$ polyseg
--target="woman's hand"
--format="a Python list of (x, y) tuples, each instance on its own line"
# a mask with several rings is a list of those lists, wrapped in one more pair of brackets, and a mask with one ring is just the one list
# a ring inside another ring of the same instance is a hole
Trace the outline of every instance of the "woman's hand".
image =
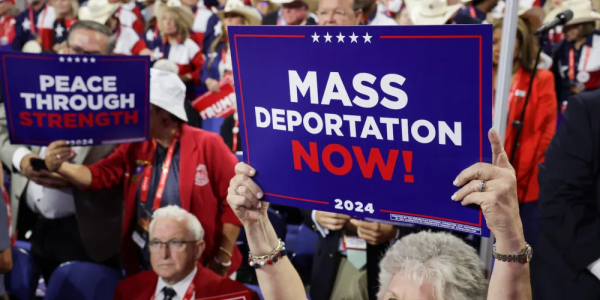
[[(219, 84), (217, 80), (210, 78), (206, 80), (205, 83), (209, 91), (216, 93), (220, 91)], [(237, 168), (236, 169), (237, 171)]]
[(245, 226), (252, 223), (266, 219), (268, 219), (267, 215), (268, 203), (260, 201), (264, 196), (260, 187), (251, 178), (256, 175), (256, 170), (250, 166), (240, 161), (235, 167), (236, 175), (231, 179), (228, 191), (227, 201), (234, 212), (244, 225)]
[[(451, 197), (453, 201), (462, 201), (462, 205), (476, 204), (480, 206), (488, 226), (498, 241), (498, 252), (503, 253), (514, 253), (525, 248), (522, 225), (519, 213), (519, 209), (515, 171), (511, 165), (502, 145), (500, 137), (496, 131), (492, 129), (488, 134), (492, 149), (493, 159), (493, 164), (478, 163), (462, 171), (453, 184), (462, 188)], [(503, 251), (500, 246), (510, 248)], [(480, 188), (481, 181), (485, 184)]]

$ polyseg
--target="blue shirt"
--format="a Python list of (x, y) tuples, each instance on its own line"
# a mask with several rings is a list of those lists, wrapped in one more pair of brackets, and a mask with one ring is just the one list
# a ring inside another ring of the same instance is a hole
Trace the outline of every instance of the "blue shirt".
[[(168, 149), (161, 146), (157, 145), (156, 155), (153, 164), (152, 173), (149, 185), (147, 200), (145, 204), (140, 201), (140, 195), (143, 171), (138, 174), (140, 177), (136, 202), (137, 218), (137, 222), (141, 218), (152, 217), (154, 201), (156, 192), (162, 171), (162, 167), (166, 157)], [(180, 143), (176, 141), (175, 149), (169, 170), (167, 179), (161, 200), (160, 207), (171, 205), (181, 206), (180, 195), (179, 191)], [(141, 251), (141, 265), (144, 270), (151, 270), (150, 255), (148, 245), (148, 236), (145, 236), (145, 246)]]

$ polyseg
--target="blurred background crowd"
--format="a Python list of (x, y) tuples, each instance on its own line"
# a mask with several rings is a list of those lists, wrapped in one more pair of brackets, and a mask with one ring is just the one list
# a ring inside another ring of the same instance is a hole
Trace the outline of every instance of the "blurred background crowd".
[[(258, 291), (253, 269), (247, 264), (247, 245), (238, 220), (223, 207), (234, 166), (242, 150), (236, 113), (224, 118), (201, 119), (190, 103), (201, 94), (220, 91), (219, 81), (233, 72), (226, 26), (244, 25), (302, 26), (307, 25), (377, 25), (400, 26), (425, 25), (486, 24), (493, 25), (494, 90), (496, 86), (505, 1), (493, 0), (149, 0), (141, 2), (134, 0), (0, 0), (0, 50), (33, 53), (131, 55), (150, 55), (155, 68), (174, 73), (185, 84), (183, 110), (177, 110), (172, 103), (156, 103), (152, 114), (156, 127), (176, 128), (181, 136), (173, 151), (169, 142), (161, 143), (162, 131), (154, 130), (153, 137), (156, 155), (145, 163), (163, 165), (173, 160), (160, 208), (169, 205), (182, 207), (196, 216), (204, 229), (200, 265)], [(5, 273), (6, 297), (23, 300), (44, 297), (51, 299), (84, 299), (85, 293), (106, 295), (91, 299), (110, 299), (119, 279), (153, 268), (151, 257), (153, 245), (146, 236), (131, 239), (152, 213), (152, 202), (147, 210), (141, 186), (125, 184), (147, 174), (133, 152), (149, 151), (131, 146), (73, 147), (72, 165), (91, 165), (83, 174), (91, 178), (86, 181), (71, 179), (57, 168), (53, 170), (47, 156), (57, 154), (59, 147), (27, 147), (10, 144), (5, 122), (0, 114), (0, 139), (4, 194), (8, 210), (0, 209), (0, 232), (6, 232), (0, 239), (0, 273)], [(526, 241), (535, 248), (542, 220), (539, 207), (538, 165), (544, 161), (546, 152), (572, 96), (600, 88), (600, 0), (518, 0), (519, 12), (512, 72), (505, 149), (516, 171), (519, 205)], [(385, 250), (399, 238), (425, 229), (418, 226), (399, 226), (362, 222), (358, 226), (349, 224), (350, 217), (325, 212), (300, 210), (281, 206), (270, 206), (269, 216), (279, 237), (285, 240), (287, 250), (312, 299), (376, 299), (380, 258)], [(539, 39), (532, 33), (544, 23), (566, 9), (574, 11), (573, 19)], [(340, 247), (348, 229), (369, 243), (361, 254)], [(74, 278), (88, 289), (76, 298), (66, 298), (60, 291), (69, 290), (65, 283)], [(51, 174), (40, 174), (31, 167), (30, 158), (44, 158)], [(479, 251), (480, 239), (473, 235), (453, 233)], [(152, 81), (168, 99), (172, 81), (166, 77), (160, 82)], [(150, 172), (150, 195), (155, 195), (161, 173)], [(543, 50), (534, 79), (530, 82), (539, 46)], [(201, 128), (213, 135), (195, 135), (187, 128)], [(394, 49), (372, 55), (395, 55)], [(107, 284), (105, 289), (95, 289), (100, 281)], [(361, 58), (359, 63), (368, 64), (368, 58)], [(356, 288), (351, 292), (345, 291), (349, 285)]]

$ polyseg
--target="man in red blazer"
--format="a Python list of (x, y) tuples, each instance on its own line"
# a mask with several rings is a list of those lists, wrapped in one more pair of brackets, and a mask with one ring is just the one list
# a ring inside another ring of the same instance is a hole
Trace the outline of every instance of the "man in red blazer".
[(250, 292), (253, 300), (259, 300), (258, 295), (241, 284), (226, 277), (222, 277), (203, 267), (197, 262), (205, 248), (205, 244), (203, 240), (204, 232), (200, 223), (196, 217), (178, 206), (171, 205), (159, 209), (154, 212), (152, 221), (150, 225), (150, 235), (149, 246), (153, 271), (146, 271), (133, 276), (119, 283), (115, 291), (113, 300), (190, 300), (227, 294), (244, 291)]
[(206, 248), (199, 262), (220, 275), (230, 275), (240, 266), (242, 258), (235, 244), (241, 224), (227, 203), (226, 198), (229, 181), (235, 175), (233, 169), (238, 160), (229, 150), (219, 135), (188, 126), (184, 123), (187, 119), (183, 104), (185, 99), (185, 86), (175, 73), (151, 69), (150, 98), (151, 105), (150, 130), (151, 140), (143, 142), (122, 144), (108, 157), (92, 165), (76, 165), (65, 162), (73, 155), (66, 141), (53, 142), (49, 147), (47, 166), (50, 171), (56, 171), (77, 187), (88, 190), (103, 190), (122, 184), (124, 188), (125, 209), (121, 240), (121, 252), (127, 276), (150, 269), (150, 255), (148, 247), (149, 218), (156, 209), (169, 205), (176, 205), (195, 215), (204, 228)]

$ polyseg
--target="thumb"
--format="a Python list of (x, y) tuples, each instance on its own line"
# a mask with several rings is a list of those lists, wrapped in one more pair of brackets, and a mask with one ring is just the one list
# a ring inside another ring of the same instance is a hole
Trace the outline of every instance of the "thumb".
[(493, 128), (488, 132), (488, 137), (491, 145), (493, 160), (492, 164), (499, 167), (504, 168), (512, 168), (507, 155), (504, 149), (502, 141), (497, 131)]

